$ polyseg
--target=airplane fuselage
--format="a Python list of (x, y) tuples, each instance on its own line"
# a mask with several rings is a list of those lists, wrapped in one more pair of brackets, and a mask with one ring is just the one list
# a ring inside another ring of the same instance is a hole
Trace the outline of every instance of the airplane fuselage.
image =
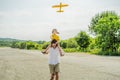
[(56, 12), (64, 12), (62, 9), (62, 7), (65, 7), (69, 5), (67, 4), (62, 4), (61, 1), (59, 5), (55, 5), (51, 7), (54, 8), (58, 8), (60, 9)]

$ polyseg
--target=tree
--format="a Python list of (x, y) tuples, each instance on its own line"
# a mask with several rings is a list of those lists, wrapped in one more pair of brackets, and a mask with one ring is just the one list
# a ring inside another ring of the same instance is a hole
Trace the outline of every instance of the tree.
[[(93, 17), (89, 27), (89, 30), (93, 33), (94, 33), (97, 38), (98, 42), (97, 40), (99, 47), (100, 47), (102, 51), (107, 51), (110, 53), (107, 55), (116, 55), (117, 50), (119, 46), (119, 37), (115, 35), (117, 34), (115, 33), (118, 33), (118, 31), (120, 28), (120, 17), (114, 12), (110, 11), (107, 11), (103, 12), (100, 14), (95, 15), (95, 17)], [(116, 54), (111, 54), (111, 52), (114, 53)]]
[(90, 37), (85, 33), (87, 32), (82, 31), (79, 33), (78, 34), (76, 37), (76, 41), (77, 43), (80, 47), (81, 49), (82, 47), (83, 51), (89, 46), (90, 42)]
[(20, 49), (26, 49), (27, 47), (27, 43), (25, 42), (21, 42), (20, 47)]
[(77, 48), (78, 46), (78, 45), (75, 39), (73, 38), (71, 38), (67, 40), (67, 48)]
[(67, 40), (61, 40), (60, 42), (60, 46), (65, 49), (66, 47), (67, 49)]
[(66, 48), (77, 48), (78, 46), (77, 42), (76, 42), (75, 38), (71, 38), (66, 40), (61, 40), (60, 42), (60, 46), (65, 49)]
[(49, 42), (44, 42), (42, 46), (42, 49), (46, 49), (50, 44)]

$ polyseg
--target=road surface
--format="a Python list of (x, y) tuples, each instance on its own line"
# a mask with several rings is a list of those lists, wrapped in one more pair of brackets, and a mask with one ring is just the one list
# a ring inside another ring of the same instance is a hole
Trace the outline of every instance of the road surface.
[[(100, 56), (86, 54), (80, 53), (82, 54), (77, 54), (78, 53), (74, 54), (67, 54), (63, 57), (61, 57), (60, 70), (61, 68), (60, 76), (60, 80), (120, 80), (120, 57), (116, 57)], [(0, 48), (0, 80), (49, 80), (50, 76), (49, 72), (48, 59), (48, 55), (43, 55), (39, 52), (41, 51), (31, 50), (24, 50), (8, 48)]]

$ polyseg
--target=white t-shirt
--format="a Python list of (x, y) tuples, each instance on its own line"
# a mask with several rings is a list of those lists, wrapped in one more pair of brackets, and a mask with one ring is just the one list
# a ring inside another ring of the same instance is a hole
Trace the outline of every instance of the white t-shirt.
[(60, 55), (58, 47), (54, 48), (52, 47), (50, 48), (49, 49), (49, 54), (48, 63), (51, 64), (56, 65), (54, 64), (60, 63)]

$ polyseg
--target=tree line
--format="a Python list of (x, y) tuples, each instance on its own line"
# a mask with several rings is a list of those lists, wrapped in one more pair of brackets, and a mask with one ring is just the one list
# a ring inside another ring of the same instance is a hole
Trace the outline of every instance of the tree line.
[[(88, 35), (85, 31), (80, 31), (77, 35), (72, 38), (65, 40), (61, 40), (59, 43), (62, 48), (65, 52), (88, 52), (93, 54), (102, 55), (113, 55), (117, 56), (120, 55), (120, 16), (118, 15), (113, 11), (105, 11), (99, 14), (96, 14), (92, 19), (89, 26), (89, 30), (94, 37), (91, 37), (89, 33)], [(51, 42), (41, 41), (36, 42), (30, 41), (14, 41), (11, 45), (12, 48), (29, 49), (36, 49), (41, 50), (46, 48), (50, 43)]]

